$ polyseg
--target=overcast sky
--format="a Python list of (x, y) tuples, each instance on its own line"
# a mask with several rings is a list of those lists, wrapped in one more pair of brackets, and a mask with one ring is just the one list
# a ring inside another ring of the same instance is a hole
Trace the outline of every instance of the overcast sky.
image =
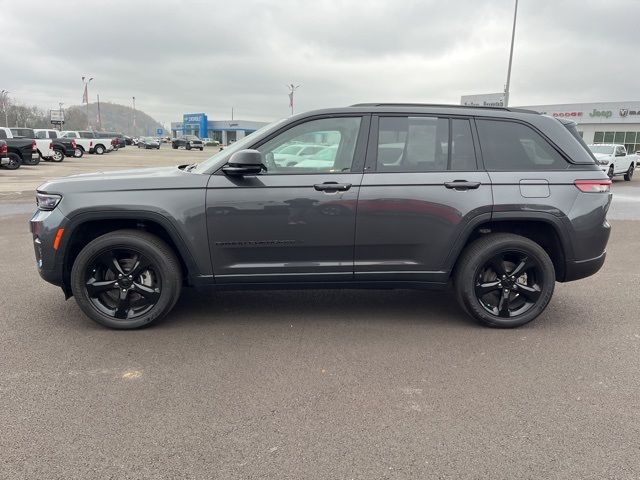
[[(130, 105), (135, 95), (137, 107), (165, 124), (188, 112), (206, 112), (210, 119), (228, 119), (234, 106), (236, 119), (271, 120), (288, 115), (287, 83), (301, 84), (296, 96), (296, 111), (370, 101), (459, 103), (461, 95), (502, 91), (506, 78), (514, 0), (405, 0), (223, 1), (106, 1), (59, 1), (0, 0), (1, 51), (0, 89), (7, 89), (17, 101), (50, 109), (82, 102), (82, 74), (96, 77), (90, 87), (90, 98)], [(639, 22), (640, 0), (520, 0), (511, 87), (511, 105), (525, 105), (597, 101), (640, 100)]]

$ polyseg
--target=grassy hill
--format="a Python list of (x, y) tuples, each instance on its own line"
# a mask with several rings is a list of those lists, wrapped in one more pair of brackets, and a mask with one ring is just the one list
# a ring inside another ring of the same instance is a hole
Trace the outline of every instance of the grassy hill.
[[(100, 102), (100, 113), (101, 125), (98, 124), (98, 110), (97, 103), (89, 103), (89, 123), (92, 129), (97, 130), (121, 132), (125, 134), (133, 136), (150, 135), (155, 135), (156, 129), (163, 127), (160, 123), (145, 113), (139, 110), (135, 111), (136, 125), (135, 130), (133, 127), (133, 108), (118, 104), (106, 102)], [(69, 130), (86, 129), (87, 125), (86, 105), (78, 105), (69, 107), (65, 109), (65, 129)]]

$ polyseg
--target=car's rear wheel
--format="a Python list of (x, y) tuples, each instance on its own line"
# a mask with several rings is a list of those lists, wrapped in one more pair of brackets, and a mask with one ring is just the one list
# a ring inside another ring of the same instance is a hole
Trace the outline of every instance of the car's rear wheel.
[(174, 144), (172, 144), (172, 148), (174, 149), (178, 149), (178, 146)]
[(105, 151), (105, 150), (104, 146), (100, 145), (97, 145), (94, 150), (94, 152), (98, 155), (102, 155)]
[(83, 157), (84, 153), (84, 151), (81, 147), (77, 147), (74, 151), (74, 158), (79, 158)]
[(455, 272), (455, 286), (459, 302), (466, 312), (483, 324), (492, 327), (509, 328), (521, 326), (533, 320), (545, 310), (552, 296), (555, 285), (555, 269), (549, 256), (541, 246), (529, 239), (518, 235), (498, 233), (488, 235), (477, 240), (467, 247), (460, 258)]
[(52, 157), (52, 161), (57, 162), (62, 162), (64, 159), (64, 154), (62, 150), (58, 149), (54, 149), (54, 152)]
[(21, 167), (22, 161), (19, 155), (18, 155), (14, 153), (10, 152), (6, 154), (9, 159), (9, 163), (3, 166), (7, 169), (10, 170), (15, 170)]
[(171, 309), (179, 297), (182, 281), (181, 267), (173, 251), (159, 238), (146, 232), (135, 230), (119, 230), (99, 237), (85, 246), (74, 261), (71, 273), (71, 288), (78, 304), (84, 313), (96, 322), (108, 327), (118, 329), (131, 329), (146, 326), (166, 315)]
[(187, 149), (185, 150), (191, 150), (192, 147), (190, 146), (192, 145), (186, 144), (185, 148)]
[(627, 172), (625, 173), (624, 178), (625, 181), (629, 181), (633, 178), (634, 170), (634, 166), (632, 163), (629, 167)]

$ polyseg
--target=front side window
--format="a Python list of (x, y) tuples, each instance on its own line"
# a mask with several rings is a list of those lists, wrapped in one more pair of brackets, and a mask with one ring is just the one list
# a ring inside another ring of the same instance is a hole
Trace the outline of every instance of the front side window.
[(564, 159), (543, 137), (530, 127), (516, 122), (489, 120), (479, 119), (477, 123), (479, 138), (486, 170), (511, 171), (557, 170), (567, 168), (567, 163)]
[(91, 132), (80, 132), (80, 137), (86, 139), (91, 139), (95, 138), (95, 135)]
[(361, 117), (340, 117), (314, 120), (295, 126), (276, 136), (258, 148), (264, 157), (267, 168), (267, 174), (323, 173), (331, 173), (350, 172), (353, 164), (355, 149), (361, 122)]

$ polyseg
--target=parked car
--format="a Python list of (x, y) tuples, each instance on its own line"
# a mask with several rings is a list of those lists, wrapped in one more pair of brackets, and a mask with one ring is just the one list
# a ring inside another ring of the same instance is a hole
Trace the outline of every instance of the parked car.
[(8, 156), (8, 147), (6, 141), (2, 140), (0, 140), (0, 167), (8, 166), (10, 164), (10, 160)]
[(217, 140), (216, 140), (209, 138), (201, 138), (202, 141), (205, 146), (220, 146), (220, 142)]
[(130, 136), (125, 135), (124, 137), (126, 145), (133, 145), (133, 138)]
[(71, 138), (75, 139), (78, 147), (84, 152), (101, 155), (114, 149), (114, 146), (112, 142), (113, 138), (106, 137), (97, 132), (89, 131), (63, 131), (60, 138)]
[(127, 144), (124, 134), (115, 132), (95, 132), (102, 136), (107, 137), (112, 139), (112, 143), (115, 149), (125, 148)]
[(46, 139), (41, 139), (37, 138), (34, 130), (30, 128), (18, 127), (12, 127), (9, 129), (5, 128), (5, 133), (9, 130), (14, 138), (24, 138), (34, 140), (36, 141), (37, 150), (40, 159), (45, 160), (49, 160), (53, 155), (53, 151), (51, 142)]
[(200, 149), (198, 150), (203, 151), (204, 147), (203, 143), (198, 137), (190, 135), (186, 135), (188, 136), (179, 137), (172, 140), (172, 148), (177, 149), (183, 147), (188, 150), (190, 150), (193, 148)]
[(600, 167), (608, 176), (611, 180), (615, 176), (623, 175), (624, 181), (631, 181), (636, 167), (640, 159), (639, 155), (633, 154), (628, 154), (624, 145), (620, 144), (592, 144), (587, 146), (592, 151), (597, 163)]
[(34, 166), (39, 164), (40, 160), (40, 154), (38, 153), (36, 141), (34, 140), (23, 138), (13, 138), (11, 131), (5, 128), (0, 128), (0, 139), (5, 141), (7, 145), (8, 151), (7, 155), (10, 160), (9, 164), (5, 165), (5, 168), (10, 169), (16, 169), (23, 165), (30, 165)]
[[(591, 276), (603, 266), (610, 229), (606, 216), (611, 200), (610, 181), (596, 163), (572, 122), (521, 109), (393, 104), (362, 104), (300, 114), (264, 127), (199, 164), (84, 175), (52, 180), (37, 188), (38, 211), (30, 221), (39, 273), (45, 280), (61, 287), (67, 297), (74, 296), (83, 313), (104, 326), (126, 329), (147, 325), (168, 314), (186, 285), (221, 289), (282, 288), (445, 288), (452, 283), (462, 309), (485, 326), (514, 328), (533, 320), (547, 308), (556, 284)], [(332, 164), (308, 157), (303, 165), (282, 166), (274, 161), (275, 150), (292, 141), (325, 144), (329, 138), (337, 150)], [(378, 155), (379, 145), (403, 143), (401, 159)]]
[(152, 149), (160, 149), (160, 144), (158, 140), (152, 137), (141, 137), (138, 142), (137, 146), (139, 147), (137, 148)]
[(38, 139), (50, 139), (52, 143), (54, 152), (53, 157), (47, 160), (58, 162), (62, 161), (66, 157), (70, 157), (81, 158), (83, 155), (83, 150), (78, 147), (74, 138), (61, 138), (60, 136), (61, 132), (53, 129), (34, 129), (35, 134)]

